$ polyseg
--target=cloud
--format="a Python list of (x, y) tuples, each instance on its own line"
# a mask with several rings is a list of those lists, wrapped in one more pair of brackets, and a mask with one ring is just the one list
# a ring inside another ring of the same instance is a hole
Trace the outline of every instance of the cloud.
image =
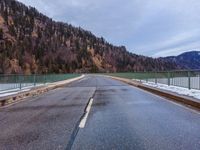
[(58, 21), (64, 21), (84, 28), (91, 31), (98, 36), (102, 36), (110, 42), (116, 45), (125, 45), (129, 51), (140, 54), (157, 57), (167, 55), (176, 55), (187, 50), (194, 49), (199, 49), (200, 46), (197, 44), (200, 39), (199, 33), (200, 15), (200, 1), (198, 0), (148, 0), (83, 0), (20, 0), (21, 2), (35, 7), (40, 11), (50, 17)]
[[(154, 43), (144, 46), (143, 46), (139, 48), (148, 51), (150, 47), (151, 49), (151, 51), (156, 54), (151, 55), (154, 57), (160, 56), (164, 56), (167, 52), (168, 51), (170, 52), (168, 52), (171, 56), (172, 52), (178, 54), (182, 51), (186, 51), (185, 50), (186, 45), (189, 51), (191, 46), (192, 50), (193, 49), (196, 47), (194, 46), (200, 47), (200, 41), (199, 43), (200, 35), (200, 29), (197, 29), (189, 32), (185, 32), (177, 34), (174, 36), (168, 38), (159, 43)], [(171, 51), (171, 49), (179, 49), (179, 51), (175, 52), (176, 51)], [(188, 46), (189, 44), (190, 46), (190, 47)], [(159, 55), (162, 54), (164, 55)], [(195, 42), (195, 45), (194, 44)]]
[(182, 45), (178, 47), (176, 47), (169, 49), (171, 48), (167, 49), (162, 49), (161, 51), (154, 54), (153, 57), (159, 57), (172, 56), (172, 54), (177, 55), (178, 55), (184, 52), (193, 51), (199, 51), (200, 49), (200, 45), (199, 41), (194, 41), (196, 42), (189, 43), (186, 45)]

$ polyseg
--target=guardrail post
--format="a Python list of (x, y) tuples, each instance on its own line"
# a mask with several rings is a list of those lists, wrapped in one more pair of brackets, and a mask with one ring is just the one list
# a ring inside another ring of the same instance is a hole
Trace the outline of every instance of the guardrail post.
[(19, 78), (20, 90), (22, 89), (22, 84), (21, 75), (19, 75)]
[(44, 74), (44, 84), (46, 84), (46, 74)]
[(200, 89), (200, 72), (199, 74), (199, 91)]
[(17, 75), (13, 76), (15, 77), (15, 88), (18, 88), (18, 80)]
[(34, 88), (36, 85), (36, 75), (35, 74), (33, 75), (34, 81)]
[(155, 84), (157, 84), (157, 72), (155, 72)]
[(188, 85), (189, 91), (191, 88), (191, 75), (189, 70), (188, 72)]
[(170, 86), (170, 73), (169, 71), (167, 77), (168, 75), (168, 86)]

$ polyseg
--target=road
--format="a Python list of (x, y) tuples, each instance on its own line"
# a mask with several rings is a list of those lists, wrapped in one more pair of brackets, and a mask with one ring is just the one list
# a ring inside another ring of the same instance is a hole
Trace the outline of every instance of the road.
[[(132, 149), (141, 150), (200, 150), (200, 113), (187, 107), (173, 103), (165, 99), (115, 80), (106, 77), (89, 75), (82, 79), (69, 84), (64, 87), (56, 89), (35, 98), (29, 98), (24, 101), (2, 109), (0, 109), (0, 150), (10, 150), (14, 149), (19, 150), (58, 150), (56, 149), (66, 150), (70, 149), (77, 150), (83, 149), (84, 150), (111, 150), (109, 149), (118, 150)], [(88, 103), (91, 98), (93, 98), (93, 103), (86, 119), (86, 123), (84, 128), (79, 128), (80, 123), (86, 114), (84, 112)]]

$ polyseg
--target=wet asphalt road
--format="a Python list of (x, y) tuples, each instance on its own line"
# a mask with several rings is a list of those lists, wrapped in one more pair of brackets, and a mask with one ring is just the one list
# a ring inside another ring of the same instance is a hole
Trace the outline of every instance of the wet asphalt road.
[[(141, 150), (145, 149), (152, 150), (200, 150), (200, 112), (195, 111), (186, 107), (177, 105), (165, 99), (112, 79), (98, 76), (86, 76), (85, 78), (67, 85), (65, 87), (54, 90), (37, 97), (28, 99), (25, 101), (0, 110), (0, 150), (29, 150), (27, 149), (39, 150), (70, 149), (77, 150), (81, 149), (86, 150), (99, 150), (106, 149), (104, 150), (117, 149), (121, 150), (132, 149)], [(88, 101), (92, 97), (94, 99), (85, 128), (78, 129), (78, 126)]]

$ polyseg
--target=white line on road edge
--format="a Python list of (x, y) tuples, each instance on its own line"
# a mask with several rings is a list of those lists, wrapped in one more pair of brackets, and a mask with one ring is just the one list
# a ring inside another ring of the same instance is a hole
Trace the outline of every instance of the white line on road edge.
[(89, 113), (90, 112), (93, 101), (93, 98), (91, 98), (88, 105), (86, 109), (86, 113), (84, 117), (82, 119), (79, 125), (79, 128), (84, 128), (88, 117)]
[[(170, 100), (167, 98), (157, 95), (147, 91), (137, 88), (139, 90), (152, 95), (159, 98), (160, 99), (165, 100), (165, 101), (175, 105), (181, 107), (190, 111), (191, 112), (195, 113), (196, 114), (200, 114), (200, 112), (199, 111), (194, 109), (194, 108), (189, 107), (183, 104), (177, 103), (179, 102), (175, 102), (171, 100)], [(136, 88), (135, 86), (134, 88)]]
[(83, 78), (78, 81), (79, 82), (86, 80), (88, 78)]

